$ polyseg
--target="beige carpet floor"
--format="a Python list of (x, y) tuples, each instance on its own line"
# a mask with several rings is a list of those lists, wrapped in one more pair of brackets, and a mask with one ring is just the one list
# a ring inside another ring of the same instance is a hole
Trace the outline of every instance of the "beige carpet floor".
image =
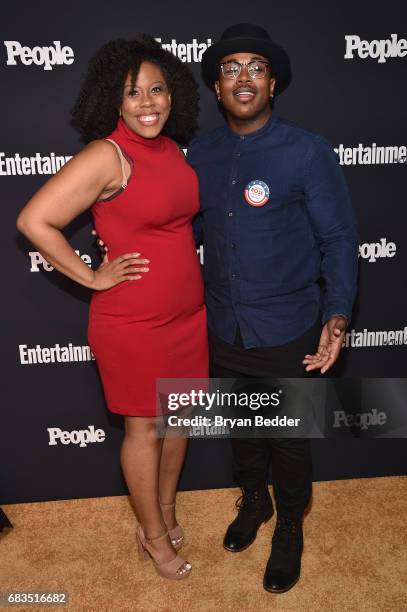
[[(186, 557), (193, 563), (193, 572), (187, 581), (173, 582), (157, 576), (151, 563), (138, 561), (134, 540), (135, 520), (127, 497), (119, 497), (9, 505), (3, 507), (16, 528), (0, 539), (0, 591), (68, 591), (70, 596), (69, 611), (140, 612), (229, 611), (256, 612), (267, 610), (298, 612), (306, 611), (401, 612), (407, 609), (407, 477), (379, 478), (315, 483), (312, 508), (304, 523), (305, 544), (302, 576), (297, 586), (288, 593), (277, 595), (266, 593), (262, 587), (263, 570), (268, 557), (270, 540), (276, 517), (260, 530), (257, 540), (249, 549), (239, 554), (228, 553), (221, 546), (224, 530), (234, 515), (234, 503), (238, 489), (185, 492), (179, 494), (179, 518), (187, 533)], [(46, 606), (14, 606), (15, 610), (49, 610), (58, 608)]]

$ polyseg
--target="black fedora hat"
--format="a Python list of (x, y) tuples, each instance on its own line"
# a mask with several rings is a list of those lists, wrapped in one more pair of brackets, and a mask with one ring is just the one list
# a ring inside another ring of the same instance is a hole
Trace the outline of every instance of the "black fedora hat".
[(291, 79), (291, 69), (289, 57), (284, 49), (272, 41), (267, 31), (259, 26), (252, 24), (243, 23), (231, 26), (224, 31), (219, 41), (208, 47), (202, 56), (202, 76), (205, 83), (209, 88), (213, 88), (213, 83), (218, 79), (219, 63), (222, 58), (232, 53), (247, 52), (258, 53), (270, 60), (272, 77), (276, 79), (275, 96), (281, 93), (289, 86)]

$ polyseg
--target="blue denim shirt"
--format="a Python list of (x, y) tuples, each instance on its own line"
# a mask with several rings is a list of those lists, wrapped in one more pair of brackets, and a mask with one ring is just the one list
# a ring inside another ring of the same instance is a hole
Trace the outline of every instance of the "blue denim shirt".
[(224, 341), (233, 343), (238, 323), (245, 348), (285, 344), (306, 332), (315, 322), (322, 310), (323, 323), (334, 314), (344, 314), (349, 320), (356, 291), (358, 252), (358, 240), (355, 217), (343, 175), (332, 147), (320, 136), (274, 114), (261, 129), (241, 137), (226, 125), (192, 142), (188, 150), (188, 161), (199, 175), (201, 212), (193, 224), (197, 242), (204, 241), (204, 270), (209, 328)]

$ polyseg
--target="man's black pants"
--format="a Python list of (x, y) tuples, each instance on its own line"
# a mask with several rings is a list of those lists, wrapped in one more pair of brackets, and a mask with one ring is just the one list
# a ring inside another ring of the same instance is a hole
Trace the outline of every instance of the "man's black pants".
[[(239, 486), (248, 488), (261, 487), (268, 481), (268, 468), (271, 460), (274, 493), (278, 515), (293, 518), (300, 518), (309, 503), (312, 492), (312, 459), (309, 438), (232, 438), (233, 470), (233, 478)], [(306, 373), (302, 361), (306, 353), (316, 353), (321, 333), (321, 324), (319, 320), (305, 334), (291, 342), (281, 346), (244, 349), (239, 329), (233, 345), (226, 343), (209, 332), (211, 367), (211, 376), (215, 378), (269, 377), (274, 378), (299, 378), (317, 375), (312, 372)]]

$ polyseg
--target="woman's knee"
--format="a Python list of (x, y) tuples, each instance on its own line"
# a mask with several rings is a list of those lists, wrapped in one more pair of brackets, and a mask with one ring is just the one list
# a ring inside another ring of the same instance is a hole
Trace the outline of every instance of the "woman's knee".
[(134, 439), (140, 440), (141, 439), (153, 443), (158, 440), (156, 419), (153, 417), (129, 417), (125, 416), (125, 437), (131, 440)]

